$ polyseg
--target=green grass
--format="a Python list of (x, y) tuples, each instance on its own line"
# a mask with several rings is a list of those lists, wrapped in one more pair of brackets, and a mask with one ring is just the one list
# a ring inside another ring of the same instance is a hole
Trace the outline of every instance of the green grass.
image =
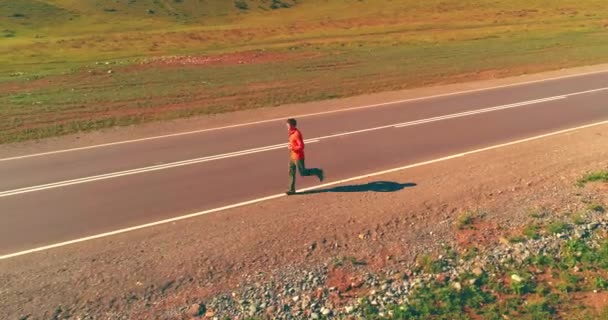
[(520, 235), (517, 235), (509, 237), (508, 241), (511, 243), (520, 243), (526, 241), (526, 238), (524, 236)]
[(535, 240), (540, 238), (539, 231), (540, 229), (538, 225), (533, 224), (528, 226), (523, 230), (523, 234), (530, 239), (534, 239)]
[(598, 203), (592, 203), (588, 205), (588, 210), (595, 212), (604, 213), (605, 211), (605, 210), (604, 206)]
[(528, 294), (534, 292), (536, 285), (529, 275), (519, 275), (522, 280), (523, 281), (512, 281), (510, 287), (513, 293), (520, 296)]
[(558, 234), (563, 233), (569, 229), (569, 227), (565, 222), (559, 221), (554, 221), (547, 226), (547, 231), (552, 234)]
[(444, 271), (442, 270), (447, 266), (445, 260), (434, 259), (429, 255), (425, 254), (418, 258), (417, 262), (419, 271), (423, 271), (430, 274), (438, 274)]
[[(572, 292), (585, 292), (589, 293), (593, 290), (608, 290), (608, 279), (597, 275), (608, 270), (608, 240), (604, 239), (599, 246), (591, 246), (583, 240), (571, 240), (566, 242), (559, 254), (530, 256), (528, 262), (511, 269), (500, 265), (489, 274), (485, 273), (473, 282), (467, 280), (476, 279), (474, 275), (460, 274), (457, 279), (446, 281), (432, 280), (428, 283), (414, 290), (409, 297), (409, 304), (393, 306), (393, 317), (380, 318), (378, 314), (379, 310), (364, 299), (361, 309), (365, 319), (504, 319), (504, 315), (514, 319), (552, 319), (571, 318), (575, 315), (587, 319), (595, 319), (599, 314), (584, 307), (580, 299), (573, 296)], [(543, 277), (533, 276), (530, 272), (530, 265), (543, 270), (553, 270), (554, 277)], [(443, 264), (424, 255), (425, 272), (434, 272), (431, 266)], [(578, 275), (572, 271), (574, 265), (588, 273)], [(504, 285), (504, 278), (511, 278), (509, 287)], [(453, 287), (455, 282), (462, 284), (460, 289)], [(456, 254), (451, 250), (450, 255)], [(519, 277), (510, 277), (515, 274)]]
[(598, 172), (594, 172), (587, 174), (577, 181), (577, 185), (579, 186), (583, 186), (588, 183), (591, 182), (608, 182), (608, 171), (596, 171)]
[(545, 214), (544, 210), (530, 210), (529, 213), (530, 217), (537, 219), (542, 219), (545, 215)]
[[(0, 144), (124, 125), (296, 103), (484, 78), (491, 74), (498, 77), (608, 61), (608, 30), (604, 26), (608, 10), (603, 0), (511, 1), (498, 3), (490, 0), (366, 1), (353, 0), (335, 1), (310, 0), (273, 2), (260, 0), (226, 1), (180, 1), (166, 0), (144, 1), (0, 0), (0, 16), (3, 20), (0, 51)], [(202, 67), (144, 68), (131, 66), (149, 57), (172, 55), (214, 55), (246, 51), (269, 54), (281, 59), (250, 64), (228, 64)]]
[(566, 293), (575, 292), (580, 290), (579, 285), (580, 280), (581, 282), (581, 277), (573, 274), (567, 271), (562, 271), (560, 274), (559, 278), (560, 282), (556, 285), (556, 288), (561, 291)]
[(473, 225), (477, 216), (478, 215), (476, 215), (468, 211), (463, 213), (458, 217), (456, 221), (456, 225), (459, 230), (462, 230), (467, 228), (471, 228)]
[(581, 225), (586, 223), (586, 221), (585, 216), (581, 213), (577, 213), (573, 218), (573, 223), (576, 225)]

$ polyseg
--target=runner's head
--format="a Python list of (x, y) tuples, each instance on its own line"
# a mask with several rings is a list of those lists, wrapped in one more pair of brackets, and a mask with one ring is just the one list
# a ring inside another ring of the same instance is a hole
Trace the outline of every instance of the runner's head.
[(288, 129), (292, 129), (296, 128), (297, 124), (297, 121), (295, 119), (291, 118), (290, 118), (286, 121)]

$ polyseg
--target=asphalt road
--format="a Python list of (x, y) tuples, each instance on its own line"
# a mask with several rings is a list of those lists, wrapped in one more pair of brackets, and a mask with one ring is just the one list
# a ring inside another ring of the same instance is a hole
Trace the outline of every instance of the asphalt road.
[[(286, 190), (288, 151), (286, 147), (287, 132), (283, 120), (245, 126), (67, 152), (63, 152), (13, 159), (0, 159), (0, 256), (20, 251), (242, 202), (280, 193)], [(306, 141), (307, 167), (324, 167), (329, 182), (555, 131), (601, 121), (608, 120), (608, 72), (445, 96), (300, 118), (299, 125)], [(298, 188), (310, 187), (320, 183), (313, 178), (298, 178)], [(394, 181), (398, 183), (424, 183), (419, 181)]]

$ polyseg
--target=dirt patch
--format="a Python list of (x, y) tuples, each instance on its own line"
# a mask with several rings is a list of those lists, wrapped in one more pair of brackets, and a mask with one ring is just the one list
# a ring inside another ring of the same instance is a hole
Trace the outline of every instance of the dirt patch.
[(603, 292), (599, 292), (595, 293), (591, 292), (577, 293), (573, 294), (575, 300), (582, 302), (586, 306), (593, 309), (600, 314), (604, 309), (608, 307), (608, 292)]
[(305, 59), (318, 57), (318, 54), (310, 53), (284, 53), (274, 52), (252, 51), (247, 52), (233, 53), (228, 54), (204, 56), (174, 56), (160, 57), (147, 59), (140, 63), (139, 68), (164, 67), (197, 66), (230, 65), (255, 64), (271, 63), (276, 62), (299, 59)]
[(458, 230), (456, 234), (456, 243), (463, 248), (468, 248), (472, 246), (480, 247), (484, 247), (491, 244), (495, 244), (498, 240), (501, 233), (501, 228), (496, 221), (478, 221), (470, 226), (470, 227)]
[(34, 76), (32, 80), (28, 74), (21, 75), (22, 81), (0, 83), (0, 94), (20, 93), (56, 87), (57, 88), (64, 88), (66, 91), (74, 87), (81, 86), (84, 84), (107, 82), (111, 79), (111, 75), (107, 73), (107, 71), (116, 67), (114, 64), (106, 69), (92, 68), (83, 68), (73, 73), (61, 75), (57, 75), (45, 76), (38, 79)]
[(334, 288), (340, 295), (345, 296), (357, 296), (357, 293), (361, 291), (361, 287), (364, 282), (364, 280), (358, 275), (356, 271), (341, 267), (334, 267), (329, 270), (327, 279), (326, 284), (327, 287)]
[[(489, 80), (502, 78), (510, 76), (518, 76), (528, 74), (533, 74), (547, 69), (547, 66), (540, 63), (533, 65), (520, 65), (516, 67), (513, 67), (501, 69), (491, 69), (476, 71), (477, 72), (464, 73), (452, 76), (443, 80), (447, 83), (452, 82), (465, 82), (473, 80), (471, 79), (480, 80)], [(442, 84), (442, 81), (438, 82)]]
[[(325, 286), (329, 289), (328, 297), (332, 304), (337, 307), (343, 306), (345, 302), (352, 298), (356, 298), (364, 295), (367, 289), (363, 288), (365, 281), (357, 271), (347, 267), (332, 267), (329, 271)], [(316, 293), (320, 295), (320, 292)]]
[(26, 74), (21, 77), (28, 79), (23, 81), (17, 82), (12, 82), (0, 83), (0, 94), (4, 94), (19, 93), (42, 89), (50, 87), (54, 85), (59, 85), (63, 83), (74, 82), (78, 79), (74, 79), (73, 76), (56, 76), (46, 77), (41, 79), (31, 80), (30, 81)]

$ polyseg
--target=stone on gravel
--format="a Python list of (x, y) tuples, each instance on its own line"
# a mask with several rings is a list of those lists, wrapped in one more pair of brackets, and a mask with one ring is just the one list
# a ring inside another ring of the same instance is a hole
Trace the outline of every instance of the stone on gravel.
[(276, 309), (274, 306), (270, 306), (266, 309), (266, 313), (269, 315), (271, 315), (275, 313)]
[(331, 314), (331, 310), (326, 308), (322, 308), (321, 311), (322, 315), (327, 316)]
[(257, 306), (255, 305), (251, 305), (249, 309), (250, 315), (252, 316), (256, 314), (257, 312)]
[(523, 281), (523, 277), (522, 279), (519, 275), (516, 274), (513, 274), (511, 277), (511, 279), (517, 282), (521, 282)]
[(484, 272), (482, 268), (478, 267), (477, 267), (473, 269), (472, 272), (475, 276), (479, 277), (483, 275), (483, 271)]
[(457, 290), (458, 291), (460, 291), (462, 289), (462, 285), (458, 282), (456, 282), (452, 284), (453, 288)]

